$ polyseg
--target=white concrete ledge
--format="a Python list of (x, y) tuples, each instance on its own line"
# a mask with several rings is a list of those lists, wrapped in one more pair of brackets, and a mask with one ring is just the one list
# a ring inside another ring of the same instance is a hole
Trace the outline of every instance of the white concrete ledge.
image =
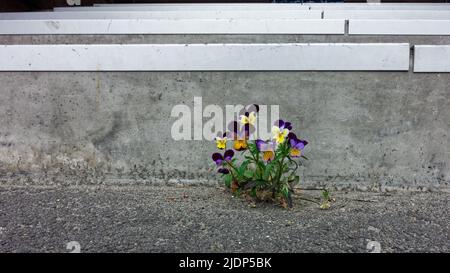
[(16, 12), (0, 13), (0, 20), (45, 20), (68, 19), (197, 19), (195, 20), (204, 19), (290, 19), (322, 19), (321, 11), (298, 10), (276, 11), (257, 11), (246, 12), (248, 11), (194, 11), (190, 12), (176, 11), (97, 11), (85, 12), (81, 11), (55, 12)]
[(241, 12), (233, 13), (228, 11), (224, 12), (220, 11), (194, 12), (164, 11), (107, 11), (91, 12), (73, 11), (71, 12), (36, 12), (0, 13), (0, 20), (40, 20), (87, 19), (154, 19), (152, 20), (161, 19), (171, 20), (186, 19), (193, 19), (197, 20), (204, 19), (225, 19), (229, 20), (240, 19), (295, 19), (299, 20), (308, 19), (321, 19), (321, 11), (297, 11), (275, 12), (270, 13), (257, 11), (255, 12)]
[[(158, 11), (152, 10), (146, 11), (145, 9), (123, 10), (105, 10), (89, 8), (88, 12), (82, 8), (73, 8), (65, 12), (39, 12), (42, 15), (37, 15), (38, 12), (29, 13), (21, 13), (25, 16), (31, 16), (26, 18), (17, 18), (20, 19), (68, 19), (84, 18), (93, 19), (108, 19), (129, 18), (152, 19), (240, 19), (322, 19), (322, 12), (318, 10), (248, 10), (196, 10), (190, 11), (174, 10)], [(5, 19), (14, 19), (7, 13), (3, 13), (0, 18)], [(33, 16), (46, 16), (38, 18)], [(70, 16), (76, 16), (75, 18)]]
[(311, 3), (303, 5), (307, 5), (313, 10), (318, 9), (326, 11), (329, 10), (450, 10), (450, 4), (442, 3), (344, 3)]
[(230, 20), (220, 19), (202, 20), (190, 19), (168, 20), (124, 19), (114, 19), (112, 20), (100, 19), (94, 20), (0, 20), (0, 34), (344, 34), (345, 24), (345, 20), (324, 20), (320, 19), (314, 20), (270, 19), (259, 20), (253, 19), (240, 19)]
[(450, 35), (450, 20), (349, 20), (349, 34), (360, 35), (366, 34), (371, 35)]
[[(104, 10), (182, 10), (186, 11), (195, 10), (281, 10), (290, 9), (288, 10), (298, 9), (331, 10), (329, 9), (348, 10), (356, 9), (369, 10), (435, 10), (450, 9), (450, 5), (443, 3), (383, 3), (379, 4), (375, 3), (305, 3), (249, 3), (244, 4), (238, 3), (232, 3), (226, 4), (216, 3), (204, 4), (206, 3), (180, 4), (138, 4), (93, 4), (94, 9), (101, 8)], [(65, 7), (63, 8), (55, 8), (55, 11), (70, 11), (74, 9), (80, 9), (84, 11), (91, 11), (93, 7)]]
[(219, 3), (213, 3), (209, 4), (195, 3), (189, 4), (185, 3), (175, 4), (123, 4), (117, 3), (119, 4), (95, 4), (89, 7), (58, 7), (53, 10), (59, 12), (77, 10), (88, 11), (99, 10), (106, 11), (117, 10), (121, 11), (126, 10), (175, 10), (183, 11), (202, 10), (307, 10), (311, 7), (305, 4), (295, 3), (281, 3), (277, 4), (259, 3), (246, 3), (248, 4), (232, 3), (227, 4)]
[(288, 44), (148, 44), (98, 45), (8, 45), (0, 46), (0, 71), (239, 71), (243, 70), (258, 71), (391, 71), (405, 71), (409, 69), (409, 44), (405, 43), (391, 44), (353, 44), (349, 43), (337, 44), (300, 44), (290, 43)]
[(414, 72), (450, 72), (450, 45), (418, 45), (414, 47)]
[(404, 19), (416, 19), (439, 20), (443, 20), (450, 19), (450, 10), (324, 10), (324, 18), (327, 19), (395, 19), (399, 20)]

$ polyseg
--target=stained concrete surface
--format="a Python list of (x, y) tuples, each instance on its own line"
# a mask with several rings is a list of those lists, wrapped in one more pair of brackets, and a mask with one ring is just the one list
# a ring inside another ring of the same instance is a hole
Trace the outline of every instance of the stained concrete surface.
[(76, 241), (81, 246), (81, 252), (369, 252), (379, 250), (383, 252), (450, 252), (450, 195), (446, 193), (391, 193), (331, 192), (335, 199), (330, 210), (320, 210), (316, 204), (299, 198), (313, 199), (321, 195), (315, 191), (303, 191), (294, 198), (294, 208), (289, 210), (267, 203), (257, 203), (254, 208), (248, 200), (234, 197), (219, 187), (196, 187), (190, 186), (162, 187), (0, 187), (0, 252), (70, 252), (66, 247), (69, 242)]
[(193, 109), (194, 96), (203, 97), (203, 106), (216, 103), (220, 106), (255, 103), (269, 105), (280, 105), (280, 117), (293, 122), (295, 132), (310, 143), (304, 153), (310, 158), (298, 172), (305, 185), (322, 185), (363, 190), (402, 188), (416, 190), (448, 190), (450, 182), (450, 91), (450, 73), (413, 74), (406, 72), (208, 72), (107, 72), (92, 73), (76, 72), (38, 72), (28, 73), (0, 73), (0, 162), (1, 184), (11, 184), (24, 180), (29, 184), (43, 185), (62, 184), (72, 181), (77, 184), (115, 184), (110, 181), (145, 181), (148, 185), (157, 180), (167, 181), (216, 184), (217, 178), (210, 156), (215, 150), (214, 143), (207, 141), (174, 141), (171, 136), (171, 125), (178, 119), (171, 116), (172, 107), (182, 103)]
[(293, 34), (241, 35), (230, 34), (226, 35), (210, 34), (183, 35), (175, 34), (166, 34), (138, 35), (134, 34), (120, 35), (98, 35), (89, 34), (85, 35), (0, 35), (0, 43), (3, 44), (109, 44), (113, 43), (124, 44), (159, 44), (182, 43), (284, 43), (410, 43), (411, 45), (430, 44), (436, 45), (441, 44), (450, 44), (450, 37), (435, 35), (431, 36), (421, 35), (323, 35), (297, 35)]
[[(174, 141), (170, 136), (170, 129), (176, 119), (170, 116), (172, 107), (178, 104), (185, 104), (192, 108), (194, 96), (203, 96), (203, 105), (216, 104), (220, 106), (255, 103), (280, 106), (281, 118), (293, 121), (295, 133), (311, 142), (304, 153), (310, 158), (299, 171), (304, 186), (321, 186), (368, 191), (390, 191), (396, 189), (419, 191), (450, 191), (450, 73), (374, 72), (256, 72), (0, 72), (0, 184), (5, 185), (126, 185), (183, 184), (218, 184), (210, 154), (215, 150), (213, 143), (205, 141)], [(1, 35), (1, 44), (166, 43), (334, 43), (338, 42), (371, 43), (449, 44), (450, 36), (382, 36), (360, 35)]]

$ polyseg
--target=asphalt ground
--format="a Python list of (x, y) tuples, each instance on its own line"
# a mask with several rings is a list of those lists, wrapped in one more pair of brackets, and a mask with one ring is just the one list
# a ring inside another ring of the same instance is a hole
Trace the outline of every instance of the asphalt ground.
[(321, 210), (316, 203), (308, 201), (320, 197), (320, 191), (303, 191), (294, 196), (294, 208), (284, 209), (273, 203), (254, 203), (242, 197), (236, 197), (219, 187), (190, 186), (90, 187), (25, 187), (1, 186), (0, 191), (0, 252), (68, 252), (72, 251), (91, 252), (388, 252), (450, 252), (450, 194), (435, 192), (408, 192), (386, 193), (356, 192), (332, 192), (333, 201), (329, 210)]

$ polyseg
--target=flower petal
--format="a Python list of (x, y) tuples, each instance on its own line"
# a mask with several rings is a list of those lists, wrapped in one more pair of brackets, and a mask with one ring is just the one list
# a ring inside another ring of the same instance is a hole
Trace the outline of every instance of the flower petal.
[(224, 174), (228, 174), (229, 172), (229, 170), (225, 168), (221, 168), (217, 171), (220, 173)]
[(255, 112), (250, 112), (249, 117), (248, 115), (248, 120), (251, 125), (254, 125), (256, 121), (256, 116)]
[(223, 158), (222, 154), (218, 153), (214, 153), (213, 155), (212, 153), (212, 160), (218, 165), (222, 162)]
[(247, 116), (245, 115), (241, 115), (240, 118), (240, 122), (243, 126), (244, 125), (249, 123), (249, 120)]
[(225, 149), (226, 147), (227, 138), (226, 137), (222, 138), (217, 137), (216, 140), (216, 147), (219, 149)]
[(304, 143), (300, 142), (298, 142), (295, 146), (295, 148), (302, 150), (303, 150), (305, 146)]
[(237, 133), (239, 126), (238, 127), (238, 123), (237, 121), (233, 121), (229, 123), (228, 126), (228, 131), (232, 132)]
[(275, 155), (273, 151), (264, 151), (262, 157), (264, 161), (268, 162), (273, 160), (274, 159), (274, 155)]
[(290, 146), (293, 147), (295, 147), (298, 143), (296, 139), (294, 138), (290, 138), (290, 140), (288, 136)]
[(290, 155), (290, 156), (295, 157), (300, 157), (301, 155), (301, 149), (299, 149), (293, 148), (292, 150), (291, 148)]
[(293, 139), (296, 140), (298, 139), (295, 133), (291, 132), (289, 132), (288, 137), (289, 140)]
[(285, 121), (284, 123), (284, 121), (280, 119), (281, 120), (276, 121), (275, 124), (276, 125), (280, 128), (284, 128)]
[(273, 126), (271, 132), (272, 130), (272, 134), (274, 135), (278, 135), (280, 132), (280, 128), (277, 126)]
[(292, 130), (292, 127), (291, 122), (285, 122), (284, 124), (284, 128), (289, 129), (287, 130)]
[(258, 138), (255, 142), (256, 146), (259, 151), (261, 151), (261, 145), (265, 143), (263, 140), (259, 139)]
[(228, 150), (226, 150), (224, 154), (225, 161), (226, 160), (231, 160), (231, 159), (234, 155), (234, 151), (230, 149)]

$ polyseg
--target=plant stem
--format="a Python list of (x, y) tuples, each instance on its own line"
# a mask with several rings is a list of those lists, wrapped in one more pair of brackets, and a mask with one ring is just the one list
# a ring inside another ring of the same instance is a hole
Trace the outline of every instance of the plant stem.
[(237, 172), (238, 172), (238, 171), (235, 166), (234, 166), (228, 161), (226, 161), (229, 166), (234, 170)]
[[(259, 179), (262, 179), (262, 171), (259, 165), (259, 155), (254, 156), (256, 155), (254, 154), (250, 151), (251, 154), (253, 159), (256, 163), (256, 166), (258, 170), (260, 175), (259, 174)], [(255, 147), (256, 145), (256, 140), (255, 142)]]
[(276, 177), (274, 190), (279, 188), (280, 184), (281, 177), (282, 173), (282, 171), (284, 163), (285, 156), (283, 156), (280, 163), (279, 162), (279, 167), (277, 177)]

